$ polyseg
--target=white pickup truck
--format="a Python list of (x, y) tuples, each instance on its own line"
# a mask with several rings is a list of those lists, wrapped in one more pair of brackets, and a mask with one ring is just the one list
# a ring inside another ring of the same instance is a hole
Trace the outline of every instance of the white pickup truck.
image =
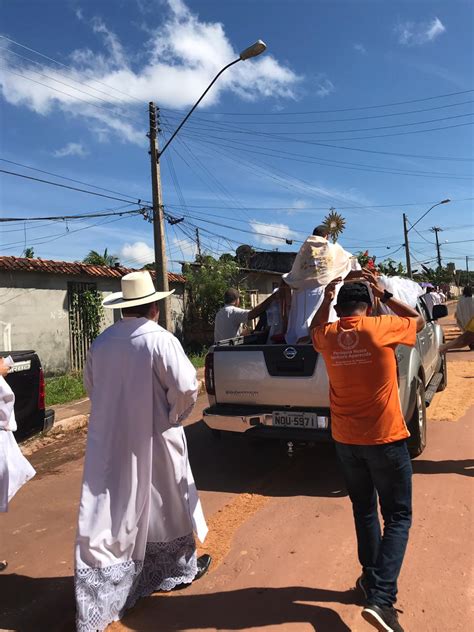
[[(266, 344), (266, 334), (258, 333), (223, 341), (211, 347), (206, 358), (205, 378), (209, 407), (204, 410), (203, 418), (208, 427), (218, 435), (222, 432), (246, 433), (250, 436), (271, 437), (292, 441), (305, 441), (322, 442), (331, 440), (328, 378), (323, 358), (309, 345)], [(409, 447), (412, 458), (421, 455), (426, 445), (426, 409), (436, 392), (445, 389), (447, 382), (446, 357), (439, 354), (439, 346), (443, 341), (443, 331), (436, 321), (447, 315), (447, 306), (435, 305), (431, 318), (422, 298), (418, 302), (417, 308), (426, 320), (426, 325), (417, 335), (416, 347), (411, 348), (400, 344), (396, 349), (401, 407), (410, 432)]]

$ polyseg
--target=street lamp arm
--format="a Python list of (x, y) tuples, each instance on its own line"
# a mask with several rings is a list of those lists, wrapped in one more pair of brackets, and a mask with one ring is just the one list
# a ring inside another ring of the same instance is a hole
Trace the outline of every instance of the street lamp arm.
[(172, 135), (165, 144), (160, 152), (158, 152), (157, 159), (159, 160), (164, 152), (183, 126), (211, 88), (220, 76), (229, 68), (240, 61), (241, 61), (241, 56), (235, 60), (231, 62), (221, 69), (208, 86), (201, 96), (191, 109), (177, 128)]
[(431, 207), (413, 224), (412, 224), (408, 230), (409, 231), (413, 229), (431, 210), (439, 205), (448, 203), (452, 200), (448, 199), (445, 199), (435, 204)]

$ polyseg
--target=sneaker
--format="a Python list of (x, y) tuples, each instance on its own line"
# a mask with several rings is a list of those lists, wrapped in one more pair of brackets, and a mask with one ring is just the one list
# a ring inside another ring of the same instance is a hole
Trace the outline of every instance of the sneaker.
[(387, 606), (367, 605), (362, 612), (362, 617), (377, 630), (380, 632), (404, 632), (398, 621), (398, 612), (392, 607)]
[(362, 573), (360, 577), (357, 579), (356, 584), (356, 588), (362, 593), (365, 600), (369, 599), (368, 598), (368, 584), (367, 579), (364, 573)]

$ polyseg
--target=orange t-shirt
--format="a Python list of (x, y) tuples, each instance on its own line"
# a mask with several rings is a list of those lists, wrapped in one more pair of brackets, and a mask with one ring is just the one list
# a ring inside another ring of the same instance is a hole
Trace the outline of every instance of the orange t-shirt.
[(342, 317), (339, 321), (319, 326), (313, 330), (313, 346), (324, 358), (330, 380), (330, 400), (332, 435), (335, 440), (342, 443), (362, 445), (373, 445), (393, 442), (410, 436), (403, 417), (399, 399), (395, 347), (399, 344), (414, 346), (416, 342), (416, 319), (396, 316), (362, 317)]

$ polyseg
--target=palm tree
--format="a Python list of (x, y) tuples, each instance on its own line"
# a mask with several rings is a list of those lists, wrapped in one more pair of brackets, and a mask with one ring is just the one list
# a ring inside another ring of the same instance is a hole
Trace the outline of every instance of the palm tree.
[(114, 255), (108, 253), (108, 249), (106, 247), (103, 254), (101, 254), (95, 250), (91, 250), (83, 260), (83, 263), (95, 265), (99, 265), (113, 267), (120, 264), (118, 257)]
[(344, 217), (336, 211), (336, 210), (333, 206), (328, 210), (330, 211), (323, 221), (323, 225), (327, 226), (330, 235), (333, 243), (336, 243), (337, 239), (342, 232), (345, 228), (346, 221)]

